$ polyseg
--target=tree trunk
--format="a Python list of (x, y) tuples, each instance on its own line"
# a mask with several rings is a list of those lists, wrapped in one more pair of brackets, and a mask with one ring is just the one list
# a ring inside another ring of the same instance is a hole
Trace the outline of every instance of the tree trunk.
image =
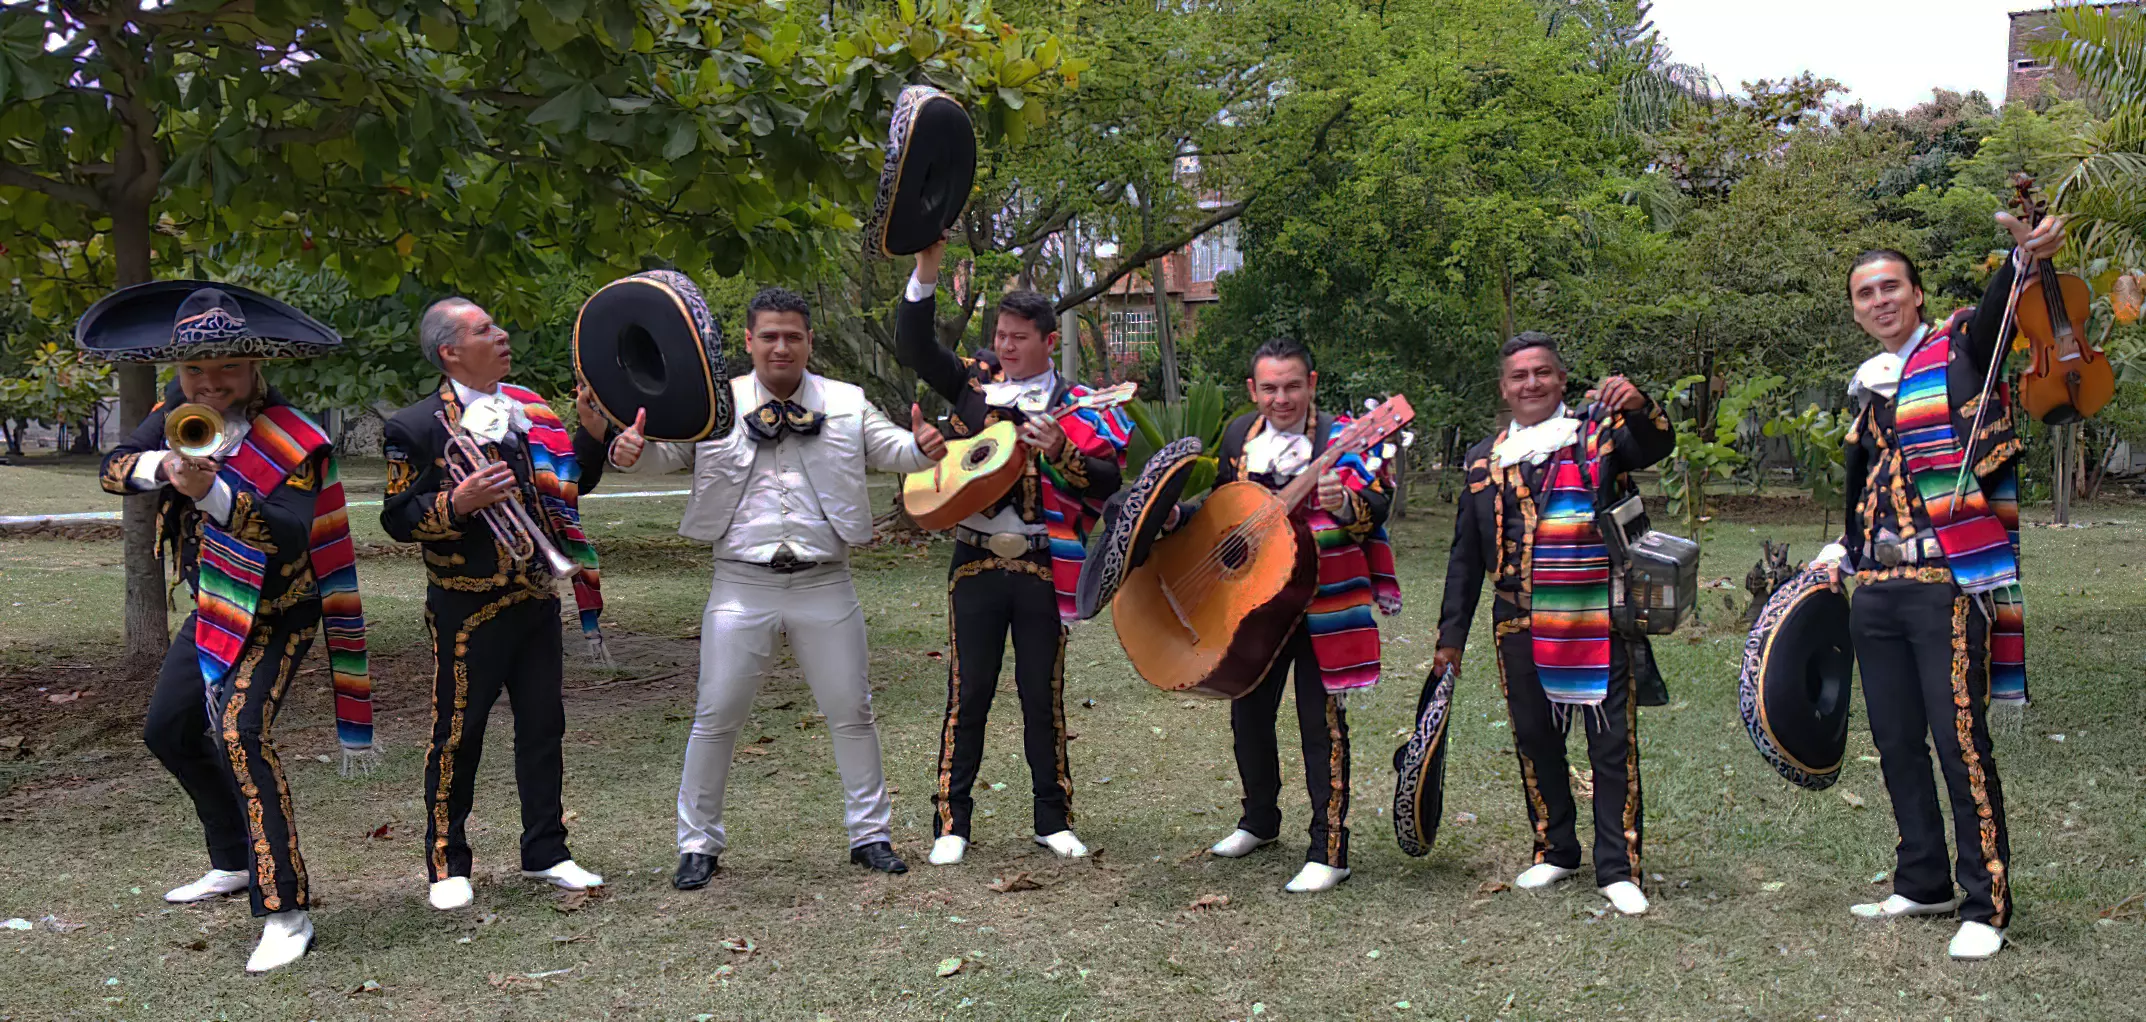
[(1174, 406), (1182, 401), (1182, 394), (1165, 284), (1166, 264), (1162, 259), (1150, 264), (1152, 279), (1160, 365), (1166, 402)]
[(68, 453), (79, 455), (96, 454), (92, 421), (86, 417), (76, 422), (76, 433)]
[[(123, 504), (123, 557), (126, 585), (125, 662), (128, 678), (139, 681), (151, 678), (159, 668), (170, 636), (166, 614), (163, 566), (157, 556), (155, 515), (158, 497), (152, 492), (126, 497)], [(112, 237), (118, 287), (151, 281), (151, 214), (147, 203), (114, 204)], [(122, 364), (118, 369), (121, 429), (130, 433), (148, 414), (155, 401), (155, 367), (142, 364)]]
[(2049, 431), (2053, 450), (2054, 476), (2052, 480), (2053, 510), (2053, 522), (2058, 525), (2070, 525), (2070, 511), (2072, 491), (2071, 479), (2072, 459), (2070, 452), (2073, 426), (2060, 426)]

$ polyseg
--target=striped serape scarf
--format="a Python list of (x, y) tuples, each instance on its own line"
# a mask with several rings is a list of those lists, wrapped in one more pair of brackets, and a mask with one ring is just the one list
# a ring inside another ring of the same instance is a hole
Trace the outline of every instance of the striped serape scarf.
[(1903, 367), (1895, 408), (1895, 425), (1912, 492), (1925, 508), (1956, 584), (1967, 595), (1990, 594), (1984, 605), (1989, 621), (1989, 698), (2006, 704), (2024, 705), (2027, 699), (2024, 663), (2023, 597), (2019, 584), (2017, 475), (2006, 471), (1987, 495), (1974, 472), (1960, 473), (1967, 455), (1955, 432), (1947, 378), (1953, 335), (1969, 317), (1958, 313), (1942, 327), (1928, 335)]
[[(341, 773), (367, 772), (378, 759), (373, 740), (371, 693), (363, 616), (339, 470), (332, 455), (324, 459), (323, 474), (315, 496), (309, 543), (310, 562), (321, 601), (322, 622), (333, 681), (338, 740), (344, 750)], [(268, 563), (268, 556), (204, 517), (198, 568), (196, 642), (210, 720), (220, 719), (226, 681), (251, 632)], [(217, 473), (236, 493), (249, 491), (261, 497), (274, 491), (298, 466), (331, 444), (323, 430), (302, 413), (285, 405), (274, 405), (253, 416), (247, 436)]]
[(611, 663), (599, 625), (602, 603), (598, 554), (581, 527), (578, 506), (580, 468), (573, 452), (572, 435), (563, 421), (537, 392), (502, 382), (498, 393), (521, 404), (531, 423), (528, 434), (533, 480), (545, 516), (560, 541), (561, 553), (583, 569), (574, 577), (573, 590), (581, 628), (592, 655), (599, 663)]
[[(1318, 553), (1318, 585), (1305, 617), (1324, 688), (1330, 695), (1373, 686), (1378, 681), (1382, 656), (1380, 636), (1373, 608), (1388, 616), (1400, 612), (1401, 600), (1392, 550), (1382, 526), (1361, 537), (1314, 504), (1305, 517)], [(1357, 453), (1341, 457), (1331, 469), (1351, 491), (1385, 486), (1389, 483)], [(1336, 416), (1327, 439), (1330, 444), (1353, 421), (1347, 416)]]
[[(1104, 500), (1082, 498), (1049, 458), (1036, 457), (1041, 470), (1042, 504), (1052, 563), (1052, 582), (1062, 623), (1070, 623), (1078, 619), (1075, 594), (1085, 554), (1087, 535), (1099, 520)], [(1120, 407), (1098, 409), (1081, 408), (1062, 415), (1057, 419), (1069, 445), (1085, 456), (1115, 461), (1122, 470), (1133, 423)], [(1075, 384), (1066, 391), (1068, 400), (1090, 394), (1091, 388)]]
[[(1599, 707), (1607, 697), (1610, 665), (1610, 566), (1606, 548), (1595, 526), (1594, 492), (1586, 480), (1601, 477), (1601, 425), (1589, 420), (1576, 441), (1552, 457), (1543, 484), (1543, 508), (1533, 532), (1531, 633), (1534, 661), (1540, 682), (1551, 704)], [(1582, 458), (1588, 462), (1588, 471), (1582, 472)]]

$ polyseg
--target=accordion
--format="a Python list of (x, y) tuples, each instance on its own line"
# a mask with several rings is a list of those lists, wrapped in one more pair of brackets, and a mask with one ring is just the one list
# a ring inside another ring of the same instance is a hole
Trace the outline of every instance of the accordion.
[(1641, 499), (1634, 494), (1597, 513), (1595, 523), (1605, 545), (1611, 574), (1610, 615), (1613, 630), (1628, 637), (1672, 634), (1692, 613), (1695, 603), (1700, 545), (1695, 541), (1648, 528)]

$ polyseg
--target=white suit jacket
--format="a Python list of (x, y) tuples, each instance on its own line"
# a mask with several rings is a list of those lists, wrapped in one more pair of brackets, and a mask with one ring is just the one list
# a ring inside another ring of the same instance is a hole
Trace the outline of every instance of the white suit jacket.
[[(806, 473), (836, 534), (851, 546), (867, 544), (872, 538), (872, 513), (866, 487), (866, 469), (903, 473), (919, 471), (932, 465), (910, 432), (895, 424), (867, 400), (862, 388), (807, 372), (793, 400), (827, 416), (820, 435), (802, 445)], [(738, 420), (725, 438), (696, 443), (649, 443), (633, 467), (614, 469), (635, 474), (653, 474), (690, 469), (695, 481), (678, 532), (689, 539), (714, 543), (726, 533), (743, 498), (758, 444), (743, 426), (742, 418), (768, 400), (752, 373), (730, 380)]]

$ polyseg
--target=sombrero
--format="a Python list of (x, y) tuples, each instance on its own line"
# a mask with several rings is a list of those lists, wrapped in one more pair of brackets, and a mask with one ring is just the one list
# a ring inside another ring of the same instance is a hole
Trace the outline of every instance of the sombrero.
[(938, 241), (962, 213), (975, 178), (977, 150), (972, 122), (966, 110), (949, 95), (931, 86), (913, 85), (900, 92), (893, 113), (884, 164), (872, 213), (866, 224), (866, 253), (877, 256), (900, 256), (918, 253)]
[(682, 273), (656, 269), (623, 278), (601, 288), (584, 303), (574, 324), (573, 357), (577, 376), (591, 387), (600, 410), (617, 424), (631, 424), (640, 410), (648, 412), (643, 434), (650, 440), (690, 442), (726, 435), (736, 422), (724, 363), (721, 331), (693, 282)]
[(1421, 857), (1429, 853), (1441, 823), (1446, 749), (1445, 739), (1456, 672), (1450, 669), (1427, 680), (1419, 704), (1416, 727), (1408, 741), (1395, 750), (1394, 767), (1397, 777), (1393, 806), (1394, 833), (1401, 849), (1411, 857)]
[(115, 362), (168, 362), (219, 359), (292, 359), (322, 355), (341, 346), (337, 332), (285, 303), (242, 286), (198, 280), (169, 280), (145, 283), (116, 290), (95, 303), (76, 323), (75, 342), (92, 357)]
[(1203, 445), (1197, 437), (1187, 437), (1168, 443), (1149, 458), (1135, 482), (1109, 498), (1083, 562), (1076, 590), (1076, 619), (1090, 619), (1112, 600), (1126, 575), (1144, 562), (1196, 464)]
[(1813, 565), (1782, 586), (1766, 603), (1747, 640), (1740, 681), (1739, 706), (1747, 731), (1761, 755), (1790, 783), (1819, 791), (1835, 783), (1845, 754), (1854, 661), (1849, 635), (1849, 601), (1830, 587), (1826, 568)]

